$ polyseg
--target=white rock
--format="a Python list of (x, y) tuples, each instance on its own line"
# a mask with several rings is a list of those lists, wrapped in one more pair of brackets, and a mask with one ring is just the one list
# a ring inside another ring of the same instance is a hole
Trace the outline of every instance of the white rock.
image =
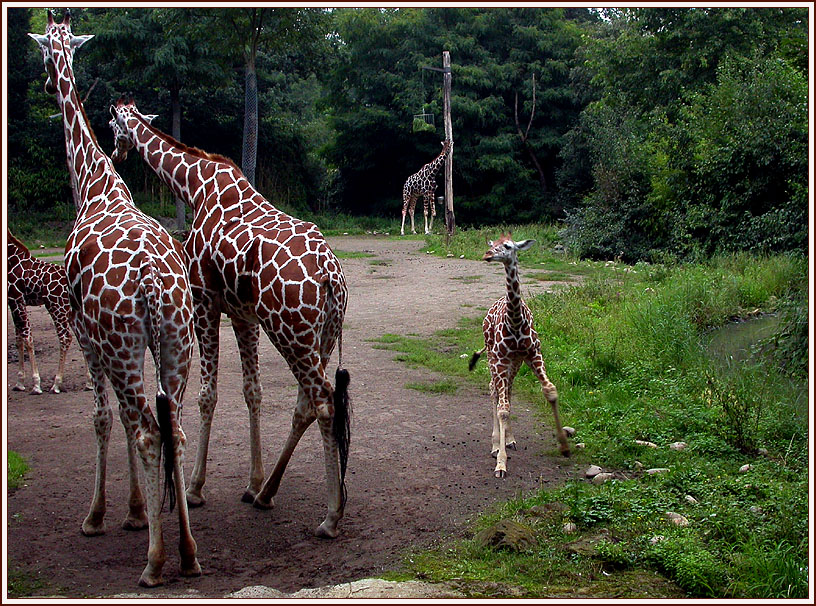
[(741, 473), (745, 473), (749, 471), (753, 468), (753, 466), (749, 464), (746, 464), (739, 468), (739, 472)]
[(634, 465), (634, 466), (636, 470), (640, 470), (643, 469), (644, 465), (639, 461), (635, 460)]
[(466, 353), (459, 355), (460, 359), (467, 359), (471, 356), (470, 355)]
[(768, 456), (768, 450), (765, 448), (759, 448), (757, 453), (763, 456)]
[(593, 478), (602, 472), (602, 468), (596, 465), (592, 465), (586, 469), (585, 474), (585, 478)]
[(660, 542), (661, 541), (665, 540), (665, 536), (663, 535), (655, 535), (649, 539), (650, 544), (654, 545)]
[(670, 469), (668, 468), (650, 468), (652, 469), (647, 469), (645, 473), (649, 474), (647, 475), (652, 475), (665, 473), (670, 471)]
[(691, 504), (695, 504), (695, 505), (699, 503), (697, 499), (690, 495), (686, 495), (685, 498), (686, 501)]
[(648, 441), (639, 440), (635, 440), (635, 444), (641, 445), (642, 446), (646, 446), (652, 448), (657, 448), (657, 445), (652, 442)]
[(569, 534), (573, 533), (577, 531), (577, 525), (572, 522), (568, 522), (564, 524), (563, 528), (563, 532)]
[(572, 437), (576, 434), (576, 429), (572, 427), (568, 426), (564, 426), (563, 429), (567, 437)]
[(602, 472), (593, 477), (592, 483), (598, 485), (602, 484), (613, 478), (613, 474), (606, 472)]
[(445, 256), (448, 258), (451, 258), (455, 256), (453, 255), (455, 254), (449, 253)]
[(465, 257), (465, 255), (463, 254), (459, 256), (460, 259), (464, 259)]
[(749, 508), (751, 512), (758, 515), (762, 515), (764, 512), (762, 508), (758, 506), (753, 506)]
[(574, 447), (577, 449), (583, 449), (586, 447), (585, 443), (581, 442), (583, 443), (578, 443), (574, 444)]
[(681, 515), (674, 512), (666, 512), (665, 515), (666, 519), (678, 526), (688, 526), (689, 524), (688, 519)]
[(675, 442), (671, 444), (670, 444), (669, 448), (676, 451), (680, 451), (684, 450), (687, 446), (686, 442), (680, 442)]

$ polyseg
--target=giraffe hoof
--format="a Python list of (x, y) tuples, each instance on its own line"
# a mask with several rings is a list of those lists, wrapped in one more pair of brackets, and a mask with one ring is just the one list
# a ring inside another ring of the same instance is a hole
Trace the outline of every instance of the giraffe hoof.
[(137, 531), (142, 530), (148, 528), (148, 519), (144, 513), (140, 516), (136, 516), (130, 515), (123, 521), (122, 525), (122, 529), (128, 531)]
[(186, 564), (182, 563), (180, 570), (180, 575), (183, 577), (194, 577), (201, 576), (202, 573), (200, 565), (197, 558), (193, 558), (192, 564)]
[(139, 580), (139, 585), (143, 587), (149, 588), (153, 588), (159, 586), (163, 584), (163, 580), (160, 574), (158, 575), (151, 575), (146, 572), (143, 572)]
[(568, 446), (563, 448), (561, 448), (561, 454), (565, 457), (569, 458), (571, 456), (571, 452)]
[(265, 510), (271, 510), (274, 506), (274, 499), (270, 499), (269, 501), (264, 501), (258, 496), (252, 501), (253, 507), (258, 509)]
[(507, 444), (506, 445), (506, 449), (509, 449), (515, 451), (517, 450), (516, 442), (512, 442)]
[(12, 387), (12, 390), (17, 391), (26, 391), (26, 388), (24, 384), (18, 383)]
[(82, 525), (81, 531), (84, 536), (90, 537), (103, 535), (105, 532), (105, 528), (103, 523), (95, 524), (87, 520)]
[(61, 392), (61, 390), (59, 386), (55, 385), (51, 388), (50, 392), (56, 394), (62, 393)]
[(316, 536), (321, 538), (332, 539), (336, 538), (340, 534), (336, 527), (332, 528), (330, 527), (324, 522), (316, 529), (315, 534)]
[(39, 395), (43, 393), (41, 388), (39, 387), (34, 387), (31, 392), (31, 393), (35, 395)]
[(504, 470), (496, 470), (494, 473), (495, 477), (500, 479), (504, 479), (506, 476), (506, 471)]
[(200, 493), (196, 494), (186, 491), (186, 500), (189, 508), (194, 508), (201, 507), (206, 503), (206, 499)]

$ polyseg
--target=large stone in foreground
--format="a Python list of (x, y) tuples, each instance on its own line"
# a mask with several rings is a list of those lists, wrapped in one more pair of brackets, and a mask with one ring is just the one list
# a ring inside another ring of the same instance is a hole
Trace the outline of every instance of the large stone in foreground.
[(537, 543), (534, 532), (530, 528), (515, 521), (505, 519), (498, 522), (492, 526), (479, 532), (474, 539), (478, 545), (500, 549), (507, 549), (520, 552), (533, 548)]

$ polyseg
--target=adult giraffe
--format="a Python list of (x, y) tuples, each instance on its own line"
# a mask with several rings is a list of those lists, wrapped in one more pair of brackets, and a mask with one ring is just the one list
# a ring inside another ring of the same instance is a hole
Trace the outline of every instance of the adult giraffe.
[(546, 375), (539, 338), (533, 326), (533, 315), (521, 296), (518, 269), (518, 252), (525, 250), (534, 244), (535, 240), (514, 241), (509, 233), (490, 243), (489, 248), (482, 260), (489, 262), (500, 262), (505, 266), (507, 295), (496, 301), (488, 311), (483, 322), (485, 347), (473, 354), (468, 367), (472, 370), (483, 352), (487, 351), (488, 363), (491, 375), (490, 390), (493, 401), (492, 412), (493, 421), (492, 452), (497, 461), (494, 473), (496, 478), (504, 478), (506, 474), (507, 448), (516, 449), (516, 442), (510, 427), (510, 398), (513, 381), (522, 364), (526, 362), (540, 382), (545, 398), (551, 404), (561, 453), (569, 457), (570, 451), (558, 412), (557, 391)]
[[(411, 233), (415, 235), (414, 216), (416, 203), (419, 197), (423, 197), (425, 234), (431, 234), (433, 220), (436, 215), (435, 204), (436, 175), (450, 152), (452, 148), (452, 140), (441, 141), (442, 149), (436, 158), (422, 167), (422, 168), (407, 179), (403, 188), (403, 201), (401, 231), (402, 236), (404, 232), (406, 214), (410, 214)], [(430, 223), (428, 217), (430, 208), (431, 214)]]
[[(178, 501), (181, 575), (196, 576), (202, 572), (196, 557), (196, 544), (191, 534), (184, 490), (182, 459), (186, 440), (180, 424), (182, 400), (191, 361), (193, 344), (192, 303), (182, 252), (162, 226), (136, 209), (129, 190), (98, 145), (77, 93), (72, 66), (73, 52), (93, 36), (76, 36), (71, 32), (69, 11), (58, 24), (49, 10), (45, 35), (29, 34), (41, 47), (47, 79), (44, 90), (55, 95), (62, 112), (68, 167), (78, 214), (65, 248), (65, 263), (75, 330), (93, 381), (96, 405), (93, 419), (97, 440), (97, 467), (93, 501), (81, 531), (88, 536), (104, 533), (106, 462), (113, 414), (105, 393), (108, 379), (119, 401), (119, 414), (127, 435), (130, 478), (129, 513), (123, 524), (124, 529), (149, 528), (148, 562), (138, 582), (147, 587), (162, 583), (161, 572), (166, 559), (160, 517), (163, 501), (160, 492), (161, 460), (164, 456), (165, 496), (169, 491), (171, 511)], [(146, 398), (143, 369), (146, 348), (153, 352), (157, 377), (156, 415), (152, 412)], [(136, 465), (137, 451), (144, 468), (147, 516)]]
[[(216, 399), (220, 318), (223, 311), (231, 318), (241, 357), (245, 397), (250, 419), (250, 480), (242, 499), (264, 509), (271, 508), (282, 476), (297, 443), (310, 424), (317, 419), (322, 434), (328, 491), (328, 514), (316, 531), (317, 536), (336, 538), (345, 503), (345, 476), (350, 436), (347, 370), (342, 369), (342, 328), (347, 302), (347, 288), (341, 265), (316, 226), (284, 214), (257, 192), (231, 160), (182, 144), (151, 125), (154, 116), (142, 116), (132, 100), (120, 99), (111, 109), (115, 142), (114, 161), (123, 161), (133, 146), (170, 189), (193, 208), (194, 218), (186, 246), (195, 310), (195, 325), (199, 340), (201, 371), (199, 402), (201, 418), (198, 452), (187, 495), (190, 505), (202, 505), (210, 431)], [(274, 469), (265, 482), (261, 454), (259, 421), (261, 397), (258, 363), (258, 345), (261, 327), (287, 362), (298, 383), (298, 396), (290, 434)], [(339, 340), (339, 360), (333, 389), (325, 368)]]
[(68, 286), (64, 267), (34, 258), (27, 247), (7, 229), (8, 303), (14, 323), (19, 360), (18, 380), (13, 389), (20, 391), (25, 391), (25, 364), (24, 357), (27, 352), (32, 369), (33, 386), (32, 393), (42, 394), (40, 375), (35, 355), (31, 328), (26, 307), (43, 305), (51, 316), (55, 327), (60, 345), (60, 359), (51, 392), (60, 394), (67, 354), (72, 340), (71, 325), (71, 309), (68, 297)]

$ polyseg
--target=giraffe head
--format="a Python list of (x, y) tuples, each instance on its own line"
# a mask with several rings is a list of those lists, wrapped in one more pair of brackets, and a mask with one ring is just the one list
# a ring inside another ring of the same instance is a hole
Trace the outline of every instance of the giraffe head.
[(513, 241), (511, 231), (504, 235), (503, 233), (498, 240), (488, 242), (489, 250), (483, 255), (483, 260), (488, 262), (497, 261), (507, 264), (517, 262), (517, 252), (530, 248), (536, 241), (532, 239), (523, 240), (518, 242)]
[(128, 151), (134, 147), (135, 143), (132, 130), (127, 127), (128, 121), (133, 118), (141, 119), (150, 125), (157, 115), (142, 115), (138, 110), (132, 97), (128, 100), (121, 96), (116, 103), (110, 107), (112, 118), (109, 123), (114, 135), (115, 143), (115, 148), (111, 156), (112, 160), (116, 163), (124, 161), (127, 157)]
[(62, 23), (56, 23), (52, 12), (48, 11), (47, 15), (48, 19), (44, 35), (29, 33), (28, 35), (38, 43), (42, 52), (47, 78), (45, 85), (45, 91), (50, 94), (57, 94), (55, 55), (60, 53), (64, 54), (68, 66), (72, 66), (73, 54), (74, 50), (78, 48), (93, 37), (93, 35), (76, 36), (71, 32), (70, 19), (70, 11), (66, 11)]

